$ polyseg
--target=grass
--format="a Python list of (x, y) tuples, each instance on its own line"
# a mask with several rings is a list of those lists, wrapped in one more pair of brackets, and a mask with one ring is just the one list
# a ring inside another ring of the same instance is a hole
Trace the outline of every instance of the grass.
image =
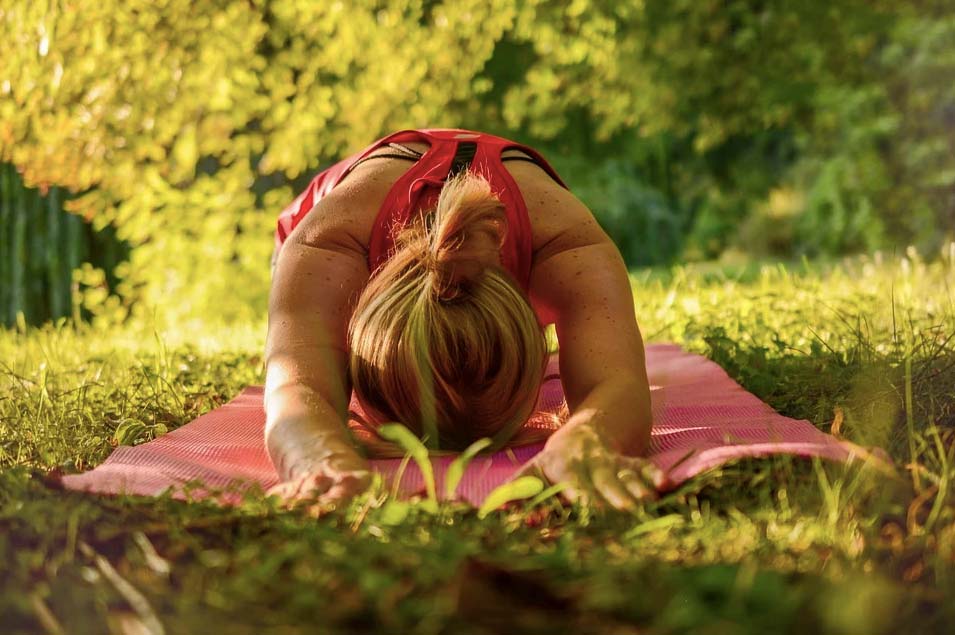
[(739, 462), (703, 475), (631, 515), (547, 503), (530, 511), (516, 507), (478, 519), (475, 511), (443, 503), (435, 515), (415, 506), (404, 519), (390, 516), (381, 496), (370, 495), (319, 519), (281, 508), (254, 492), (236, 509), (157, 498), (100, 498), (50, 488), (49, 470), (84, 470), (104, 460), (116, 443), (141, 444), (227, 401), (249, 383), (261, 383), (265, 322), (158, 333), (132, 327), (107, 333), (61, 326), (0, 331), (0, 620), (6, 633), (204, 632), (255, 633), (585, 633), (950, 632), (955, 615), (955, 398), (955, 262), (947, 254), (927, 264), (912, 252), (903, 258), (861, 258), (839, 263), (691, 268), (634, 272), (633, 282), (641, 327), (648, 341), (676, 341), (717, 361), (739, 382), (781, 411), (862, 444), (886, 448), (898, 466), (898, 477), (789, 458)]

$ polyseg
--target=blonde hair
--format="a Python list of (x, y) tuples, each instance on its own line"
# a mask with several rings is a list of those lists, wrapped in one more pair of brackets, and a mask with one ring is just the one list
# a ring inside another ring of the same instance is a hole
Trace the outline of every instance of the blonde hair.
[[(359, 297), (349, 324), (349, 371), (355, 394), (365, 413), (364, 424), (373, 429), (386, 422), (399, 421), (424, 439), (429, 448), (459, 450), (485, 435), (494, 441), (490, 451), (501, 447), (514, 436), (533, 411), (547, 361), (544, 333), (523, 290), (499, 264), (499, 252), (507, 227), (503, 206), (484, 178), (465, 171), (447, 180), (434, 210), (418, 217), (397, 236), (395, 253), (374, 274)], [(477, 240), (482, 231), (489, 240)], [(494, 247), (498, 254), (487, 253)]]

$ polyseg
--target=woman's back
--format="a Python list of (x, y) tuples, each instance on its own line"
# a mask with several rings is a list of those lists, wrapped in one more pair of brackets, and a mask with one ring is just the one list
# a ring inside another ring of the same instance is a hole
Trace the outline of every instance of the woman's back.
[[(283, 243), (296, 231), (295, 240), (307, 245), (330, 240), (365, 253), (371, 271), (380, 265), (393, 242), (386, 237), (388, 223), (397, 219), (401, 225), (407, 218), (389, 219), (389, 211), (382, 208), (387, 204), (392, 208), (407, 201), (409, 185), (415, 180), (441, 181), (449, 152), (445, 149), (445, 166), (426, 155), (432, 146), (422, 141), (402, 141), (391, 145), (382, 141), (396, 136), (390, 135), (320, 173), (305, 191), (281, 213), (276, 233), (274, 262)], [(487, 174), (507, 173), (496, 181), (509, 196), (502, 200), (507, 208), (512, 252), (509, 259), (505, 247), (502, 251), (502, 263), (532, 297), (530, 277), (533, 264), (559, 251), (602, 238), (592, 215), (575, 199), (559, 176), (540, 154), (534, 150), (499, 137), (481, 134), (481, 145), (488, 145), (471, 159), (470, 169)], [(430, 134), (467, 143), (475, 133), (461, 130), (438, 130)], [(416, 201), (421, 208), (433, 204), (438, 191), (436, 187), (431, 194)], [(437, 168), (421, 172), (420, 163), (426, 163)], [(544, 324), (552, 320), (538, 312)], [(333, 191), (335, 195), (330, 201), (324, 201)]]

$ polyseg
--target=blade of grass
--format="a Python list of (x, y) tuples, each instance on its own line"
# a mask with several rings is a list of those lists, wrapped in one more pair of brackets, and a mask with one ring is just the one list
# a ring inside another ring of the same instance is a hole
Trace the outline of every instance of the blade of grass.
[(390, 423), (379, 427), (378, 432), (382, 437), (399, 445), (414, 459), (420, 470), (426, 487), (428, 498), (431, 503), (428, 507), (436, 508), (437, 498), (434, 474), (428, 451), (424, 444), (406, 427), (399, 423)]
[[(925, 532), (930, 532), (937, 521), (947, 499), (949, 482), (951, 477), (949, 452), (946, 449), (934, 420), (930, 421), (930, 432), (934, 441), (937, 454), (937, 458), (941, 465), (938, 484), (938, 490), (932, 507), (924, 525)], [(953, 446), (951, 452), (955, 452), (955, 446)]]
[[(915, 441), (914, 416), (913, 405), (912, 382), (912, 359), (910, 351), (907, 350), (904, 363), (904, 385), (907, 435), (910, 454), (910, 461), (912, 465), (918, 464), (918, 459)], [(913, 484), (916, 491), (921, 491), (921, 481), (918, 470), (912, 470)]]
[(524, 476), (503, 484), (490, 492), (480, 507), (477, 514), (478, 518), (483, 519), (492, 511), (508, 502), (532, 497), (542, 492), (544, 488), (543, 480), (533, 476)]
[(492, 444), (492, 440), (485, 437), (474, 442), (470, 445), (457, 457), (451, 462), (445, 474), (444, 491), (446, 499), (452, 499), (456, 492), (457, 487), (462, 477), (467, 466), (477, 454)]
[(567, 488), (569, 486), (566, 482), (561, 482), (550, 486), (543, 490), (527, 503), (527, 508), (529, 509), (534, 507), (544, 501), (558, 494)]

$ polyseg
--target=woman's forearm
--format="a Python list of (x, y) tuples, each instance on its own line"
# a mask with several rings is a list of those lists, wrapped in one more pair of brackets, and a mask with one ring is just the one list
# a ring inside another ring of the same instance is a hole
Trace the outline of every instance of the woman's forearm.
[(641, 377), (620, 377), (602, 382), (591, 389), (556, 435), (562, 430), (570, 431), (580, 426), (587, 426), (593, 429), (609, 448), (618, 453), (630, 456), (639, 456), (645, 454), (649, 444), (652, 421), (649, 386)]
[(291, 383), (275, 389), (269, 394), (266, 404), (265, 442), (271, 459), (282, 480), (290, 479), (324, 461), (343, 456), (353, 459), (360, 455), (353, 443), (346, 424), (341, 416), (329, 402), (311, 388), (303, 384)]

